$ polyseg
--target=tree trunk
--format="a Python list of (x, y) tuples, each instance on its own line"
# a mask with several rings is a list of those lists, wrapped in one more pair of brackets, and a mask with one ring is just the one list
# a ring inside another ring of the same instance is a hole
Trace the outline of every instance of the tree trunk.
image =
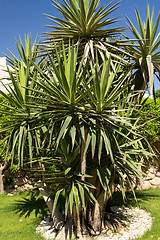
[(56, 238), (54, 239), (59, 240), (67, 240), (72, 239), (76, 236), (74, 236), (74, 232), (72, 218), (73, 217), (69, 216), (64, 226), (60, 230), (56, 236)]
[(105, 211), (107, 203), (111, 195), (113, 194), (114, 190), (114, 183), (115, 182), (111, 181), (109, 186), (110, 190), (110, 192), (106, 193), (106, 197), (102, 188), (101, 190), (101, 184), (100, 184), (98, 176), (97, 175), (96, 186), (95, 184), (96, 188), (94, 194), (95, 198), (96, 196), (97, 203), (93, 204), (88, 203), (88, 207), (89, 211), (87, 212), (88, 218), (88, 222), (90, 226), (91, 224), (93, 230), (95, 234), (98, 234), (102, 232), (102, 230), (105, 230)]
[(53, 217), (52, 215), (53, 222), (53, 227), (55, 231), (58, 231), (64, 224), (64, 218), (59, 210), (58, 206), (56, 206), (54, 213), (53, 212), (53, 201), (50, 197), (47, 190), (46, 191), (45, 187), (41, 186), (39, 186), (39, 190), (46, 204), (47, 205), (50, 212), (52, 214), (52, 212), (53, 213)]
[(0, 194), (3, 194), (4, 190), (3, 177), (3, 176), (2, 172), (5, 167), (5, 165), (1, 164), (0, 165)]
[[(77, 239), (86, 239), (88, 238), (90, 234), (98, 235), (103, 231), (101, 230), (105, 230), (106, 225), (105, 218), (105, 210), (107, 202), (111, 194), (107, 193), (104, 199), (104, 191), (105, 190), (101, 189), (99, 179), (97, 175), (92, 178), (92, 181), (96, 182), (95, 184), (97, 188), (94, 193), (94, 195), (96, 198), (98, 203), (93, 204), (89, 201), (86, 201), (86, 211), (83, 211), (83, 210), (80, 203), (79, 215), (77, 215), (76, 209), (75, 205), (73, 209), (73, 215), (69, 214), (65, 220), (59, 210), (58, 205), (56, 208), (53, 215), (53, 225), (52, 227), (54, 235), (54, 239), (57, 240), (66, 240), (75, 239), (75, 235)], [(43, 198), (49, 209), (52, 214), (53, 205), (53, 201), (49, 196), (48, 192), (44, 185), (40, 182), (39, 189), (40, 193), (42, 194)], [(112, 195), (114, 189), (113, 187), (115, 183), (111, 182), (109, 187)]]
[[(81, 172), (82, 174), (86, 174), (86, 154), (84, 154), (86, 145), (86, 140), (88, 132), (88, 130), (85, 126), (84, 132), (85, 130), (84, 136), (85, 134), (84, 139), (82, 137), (81, 152)], [(82, 178), (83, 182), (85, 179), (85, 178), (83, 175)]]

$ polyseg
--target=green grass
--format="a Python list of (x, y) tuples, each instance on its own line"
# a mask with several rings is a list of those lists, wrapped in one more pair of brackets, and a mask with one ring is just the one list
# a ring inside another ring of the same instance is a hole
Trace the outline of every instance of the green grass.
[[(21, 217), (21, 218), (13, 211), (13, 207), (16, 201), (22, 200), (25, 195), (24, 193), (22, 194), (16, 194), (12, 196), (0, 195), (0, 240), (43, 240), (44, 238), (39, 235), (37, 235), (35, 230), (40, 220), (38, 217), (37, 219), (32, 211), (29, 218)], [(136, 192), (137, 198), (137, 204), (131, 193), (127, 193), (127, 202), (124, 204), (122, 201), (121, 195), (118, 193), (114, 194), (113, 199), (111, 202), (112, 205), (124, 205), (129, 207), (133, 206), (134, 207), (138, 206), (141, 208), (146, 210), (151, 213), (151, 215), (153, 218), (153, 223), (151, 231), (149, 231), (142, 237), (138, 240), (156, 240), (160, 239), (160, 225), (159, 227), (160, 221), (160, 188), (155, 189), (150, 189)]]
[(31, 213), (30, 217), (28, 218), (23, 217), (19, 218), (19, 215), (15, 214), (13, 210), (14, 202), (20, 200), (25, 196), (24, 192), (23, 194), (14, 194), (13, 196), (1, 195), (0, 196), (0, 239), (3, 240), (40, 240), (45, 239), (38, 235), (37, 235), (35, 230), (40, 220), (39, 218), (36, 218), (34, 213)]
[[(111, 203), (113, 205), (124, 205), (129, 207), (133, 206), (134, 207), (138, 206), (139, 207), (146, 210), (146, 211), (150, 212), (153, 219), (153, 224), (151, 230), (149, 231), (144, 235), (140, 238), (137, 239), (140, 240), (159, 240), (160, 238), (160, 188), (156, 188), (156, 189), (151, 188), (151, 189), (141, 191), (137, 191), (136, 193), (137, 199), (137, 204), (136, 201), (134, 199), (133, 195), (130, 193), (127, 194), (127, 201), (125, 205), (122, 201), (122, 200), (121, 196), (118, 193), (114, 195), (113, 200)], [(118, 204), (117, 202), (118, 199)]]

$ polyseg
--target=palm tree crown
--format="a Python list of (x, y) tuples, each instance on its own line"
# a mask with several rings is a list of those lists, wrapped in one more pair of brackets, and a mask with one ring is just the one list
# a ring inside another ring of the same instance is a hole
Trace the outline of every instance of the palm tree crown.
[(85, 41), (85, 42), (91, 39), (101, 39), (104, 37), (110, 38), (109, 37), (115, 36), (122, 31), (123, 27), (111, 28), (107, 28), (112, 24), (118, 21), (118, 17), (113, 18), (109, 18), (109, 15), (119, 7), (119, 2), (112, 5), (113, 1), (112, 1), (106, 6), (99, 6), (100, 0), (69, 0), (69, 4), (65, 0), (60, 5), (57, 1), (52, 0), (55, 6), (63, 16), (63, 19), (51, 16), (52, 15), (47, 15), (52, 22), (57, 23), (53, 27), (52, 25), (48, 25), (49, 28), (55, 29), (45, 34), (46, 38), (46, 42), (51, 43), (50, 41), (52, 40), (57, 42), (63, 40), (70, 38), (78, 40), (79, 39)]
[(136, 86), (136, 90), (145, 90), (149, 82), (151, 90), (151, 92), (152, 96), (154, 93), (154, 75), (156, 72), (160, 73), (160, 51), (158, 50), (160, 45), (160, 33), (157, 34), (158, 27), (160, 19), (160, 12), (155, 22), (155, 24), (153, 24), (154, 18), (154, 7), (152, 11), (151, 18), (150, 16), (150, 12), (149, 5), (147, 5), (146, 23), (145, 21), (143, 25), (143, 23), (138, 10), (136, 8), (136, 17), (138, 25), (139, 31), (136, 28), (130, 20), (128, 17), (129, 27), (135, 38), (137, 43), (131, 42), (130, 46), (126, 50), (132, 55), (135, 62), (134, 63), (134, 68), (137, 69), (137, 75)]

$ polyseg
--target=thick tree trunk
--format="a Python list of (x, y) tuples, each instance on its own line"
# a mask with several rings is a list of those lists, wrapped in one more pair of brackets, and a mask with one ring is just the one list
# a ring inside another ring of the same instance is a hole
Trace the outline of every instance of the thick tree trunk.
[[(58, 205), (55, 209), (54, 213), (52, 218), (53, 218), (54, 227), (55, 229), (59, 229), (63, 224), (64, 223), (64, 219), (61, 213), (58, 208)], [(42, 187), (40, 187), (39, 190), (46, 204), (47, 205), (50, 212), (52, 215), (53, 205), (53, 200), (50, 198), (48, 193), (46, 189)]]
[(0, 165), (0, 193), (1, 195), (4, 191), (3, 177), (3, 176), (2, 172), (5, 167), (5, 165), (1, 164)]
[(76, 236), (74, 236), (74, 232), (72, 218), (71, 216), (69, 217), (68, 218), (64, 226), (60, 230), (56, 236), (56, 238), (54, 239), (59, 240), (67, 240), (72, 239)]
[[(82, 137), (81, 152), (81, 172), (82, 174), (86, 174), (86, 157), (85, 150), (86, 144), (86, 140), (88, 132), (88, 130), (85, 126), (84, 132), (85, 130), (84, 139)], [(85, 178), (83, 175), (82, 178), (83, 182), (85, 179)]]
[[(96, 189), (90, 189), (90, 190), (97, 200), (97, 203), (91, 203), (88, 197), (85, 198), (86, 206), (86, 210), (83, 209), (81, 203), (79, 203), (80, 205), (79, 211), (79, 215), (77, 214), (75, 205), (73, 208), (73, 213), (71, 216), (70, 214), (64, 219), (57, 206), (54, 212), (53, 219), (53, 232), (55, 232), (55, 240), (69, 240), (76, 237), (79, 239), (83, 239), (87, 238), (91, 234), (97, 235), (101, 233), (105, 229), (106, 225), (105, 218), (105, 210), (107, 202), (110, 196), (109, 192), (104, 196), (104, 191), (99, 180), (96, 168), (89, 174), (93, 176), (92, 178), (89, 178), (89, 183), (96, 187)], [(87, 129), (85, 129), (85, 137), (82, 141), (81, 148), (81, 173), (84, 174), (86, 173), (86, 154), (84, 154), (86, 142), (87, 134)], [(47, 189), (43, 185), (39, 185), (39, 189), (51, 213), (52, 212), (53, 206), (53, 202), (50, 198), (48, 194)], [(112, 195), (114, 183), (111, 182), (109, 187)], [(83, 175), (81, 180), (85, 181), (85, 177)]]
[[(64, 219), (62, 215), (57, 206), (54, 212), (53, 219), (53, 225), (52, 227), (53, 229), (55, 240), (67, 240), (74, 239), (75, 237), (79, 239), (86, 239), (88, 238), (90, 234), (98, 235), (99, 234), (104, 230), (105, 230), (105, 223), (106, 225), (105, 218), (105, 210), (107, 202), (110, 196), (110, 193), (106, 194), (105, 199), (104, 196), (104, 192), (105, 191), (100, 188), (100, 184), (98, 180), (98, 179), (97, 175), (94, 179), (95, 182), (96, 180), (96, 186), (97, 188), (95, 193), (94, 191), (94, 194), (96, 198), (98, 203), (94, 204), (89, 201), (86, 201), (87, 209), (85, 212), (82, 208), (81, 210), (81, 205), (80, 203), (79, 216), (76, 211), (76, 207), (74, 206), (72, 215), (68, 215), (66, 219)], [(51, 198), (50, 198), (47, 190), (43, 186), (39, 186), (39, 190), (43, 197), (50, 211), (51, 212), (52, 212), (53, 206), (53, 202)], [(115, 183), (111, 182), (110, 185), (111, 195), (114, 189), (113, 187)]]
[(53, 214), (52, 216), (53, 222), (53, 227), (56, 232), (64, 225), (64, 218), (60, 211), (59, 210), (58, 206), (56, 206), (54, 213), (53, 212), (53, 201), (50, 197), (47, 190), (45, 185), (40, 182), (39, 182), (37, 186), (45, 202), (48, 207), (49, 210), (51, 214)]
[(96, 179), (96, 185), (95, 183), (96, 188), (94, 192), (94, 196), (96, 197), (97, 201), (94, 205), (90, 203), (88, 203), (88, 209), (87, 213), (88, 217), (88, 224), (91, 226), (94, 233), (94, 234), (98, 234), (102, 232), (102, 230), (105, 230), (105, 211), (107, 203), (111, 195), (113, 194), (114, 190), (114, 183), (115, 182), (111, 181), (109, 186), (110, 190), (111, 191), (105, 194), (103, 189), (101, 189), (101, 185), (99, 181), (98, 176), (96, 176), (92, 181)]
[[(57, 240), (62, 240), (71, 239), (75, 237), (74, 232), (73, 225), (74, 227), (73, 221), (71, 216), (67, 217), (66, 221), (63, 216), (59, 210), (58, 206), (56, 206), (55, 210), (52, 217), (53, 223), (52, 227), (54, 235), (54, 238)], [(39, 186), (39, 190), (45, 202), (48, 207), (51, 214), (52, 214), (53, 206), (53, 201), (50, 197), (46, 188), (42, 186)], [(41, 182), (40, 184), (42, 185)]]

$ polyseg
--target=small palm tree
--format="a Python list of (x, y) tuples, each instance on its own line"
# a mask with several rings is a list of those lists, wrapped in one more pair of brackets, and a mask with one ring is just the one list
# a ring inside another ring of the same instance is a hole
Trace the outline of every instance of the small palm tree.
[[(86, 52), (87, 57), (90, 51), (93, 60), (95, 56), (94, 50), (96, 46), (102, 54), (102, 50), (109, 51), (113, 50), (119, 51), (118, 47), (115, 45), (115, 41), (111, 41), (112, 38), (117, 38), (125, 28), (121, 27), (111, 27), (112, 24), (118, 21), (118, 17), (113, 18), (109, 18), (110, 14), (116, 10), (119, 6), (119, 2), (113, 4), (114, 1), (112, 1), (106, 6), (100, 6), (100, 0), (69, 0), (69, 4), (66, 0), (64, 3), (59, 3), (53, 0), (52, 0), (55, 6), (59, 11), (62, 14), (63, 18), (57, 18), (50, 15), (47, 15), (51, 21), (55, 23), (55, 25), (47, 25), (53, 30), (45, 34), (45, 39), (41, 47), (41, 51), (52, 51), (54, 43), (56, 42), (56, 44), (61, 43), (62, 39), (67, 45), (69, 39), (74, 39), (75, 43), (80, 42), (81, 44), (79, 48), (82, 52)], [(108, 50), (106, 50), (106, 46), (102, 45), (104, 40)]]
[[(63, 227), (61, 231), (56, 226), (58, 233), (57, 239), (61, 239), (61, 235), (67, 228), (72, 229), (76, 227), (77, 235), (89, 233), (88, 231), (100, 232), (105, 226), (105, 207), (117, 184), (119, 184), (122, 192), (124, 192), (125, 186), (125, 175), (132, 189), (132, 175), (140, 176), (142, 174), (138, 170), (138, 162), (137, 155), (148, 156), (151, 154), (145, 150), (143, 139), (140, 135), (136, 124), (137, 119), (133, 117), (134, 109), (133, 98), (132, 94), (128, 93), (128, 84), (126, 84), (132, 77), (129, 71), (124, 74), (121, 70), (121, 64), (117, 64), (111, 65), (111, 60), (105, 56), (103, 65), (96, 56), (96, 65), (88, 59), (84, 68), (83, 66), (85, 54), (79, 60), (79, 55), (78, 46), (71, 44), (66, 50), (63, 44), (61, 49), (54, 46), (56, 55), (48, 55), (49, 63), (43, 70), (38, 64), (34, 65), (36, 73), (34, 80), (36, 87), (32, 88), (27, 102), (22, 101), (20, 106), (13, 104), (13, 96), (17, 98), (19, 103), (19, 96), (24, 99), (19, 93), (21, 88), (16, 85), (23, 83), (19, 81), (21, 71), (16, 76), (10, 75), (15, 88), (11, 91), (15, 94), (10, 96), (4, 95), (7, 101), (11, 102), (16, 113), (11, 115), (12, 122), (6, 122), (6, 126), (10, 131), (7, 142), (7, 156), (10, 152), (13, 160), (14, 161), (18, 155), (19, 165), (23, 164), (22, 159), (25, 157), (24, 150), (28, 148), (28, 155), (31, 159), (25, 158), (27, 162), (33, 161), (33, 157), (43, 165), (43, 168), (39, 168), (43, 174), (41, 179), (54, 194), (53, 215), (57, 221), (62, 222)], [(63, 221), (63, 216), (57, 208), (58, 203), (61, 211), (65, 214)], [(28, 89), (29, 87), (22, 87), (22, 89)], [(92, 230), (88, 227), (92, 225)], [(58, 222), (54, 225), (58, 226)]]
[[(103, 42), (103, 38), (115, 36), (123, 29), (119, 28), (100, 29), (115, 22), (118, 18), (106, 19), (109, 14), (117, 8), (116, 4), (98, 8), (99, 0), (69, 0), (70, 5), (65, 1), (61, 4), (54, 2), (64, 16), (65, 20), (57, 19), (50, 16), (52, 20), (58, 22), (57, 31), (51, 31), (42, 50), (46, 51), (45, 56), (39, 64), (27, 58), (16, 62), (13, 72), (8, 69), (12, 85), (8, 90), (8, 94), (1, 93), (5, 99), (6, 113), (11, 117), (10, 122), (6, 122), (0, 132), (9, 130), (8, 136), (6, 140), (6, 157), (11, 156), (12, 161), (18, 161), (19, 166), (23, 166), (23, 163), (38, 162), (38, 179), (50, 190), (51, 194), (45, 192), (48, 201), (49, 197), (53, 197), (53, 205), (50, 209), (53, 215), (56, 238), (61, 240), (64, 235), (70, 239), (73, 233), (80, 237), (89, 233), (99, 234), (106, 226), (105, 210), (108, 200), (118, 185), (125, 198), (125, 184), (126, 178), (133, 192), (133, 176), (140, 177), (142, 173), (137, 169), (140, 162), (140, 157), (152, 157), (152, 152), (149, 144), (140, 133), (140, 119), (134, 99), (135, 95), (130, 90), (135, 76), (126, 59), (122, 64), (123, 55), (113, 56), (112, 51), (119, 48), (108, 40)], [(131, 45), (128, 49), (136, 49), (136, 45)], [(8, 102), (11, 106), (11, 111), (7, 110)], [(100, 56), (103, 52), (103, 62)], [(125, 54), (123, 49), (120, 54)]]
[[(34, 65), (37, 60), (38, 53), (34, 51), (36, 51), (36, 40), (32, 47), (31, 40), (31, 36), (28, 35), (25, 39), (25, 47), (24, 47), (20, 38), (20, 46), (16, 40), (17, 47), (21, 57), (21, 61), (11, 53), (14, 59), (11, 59), (8, 55), (7, 58), (8, 62), (11, 64), (11, 68), (8, 68), (9, 78), (11, 83), (7, 86), (9, 87), (3, 86), (6, 88), (6, 92), (0, 91), (0, 93), (4, 100), (1, 104), (5, 109), (5, 106), (7, 110), (5, 114), (10, 116), (9, 120), (2, 123), (1, 133), (9, 132), (6, 137), (7, 144), (6, 145), (6, 159), (9, 161), (11, 158), (11, 162), (15, 161), (15, 155), (17, 160), (16, 165), (23, 166), (24, 155), (30, 158), (31, 162), (35, 153), (38, 153), (40, 148), (40, 141), (39, 137), (38, 130), (32, 129), (32, 120), (36, 112), (32, 112), (32, 110), (29, 105), (30, 102), (32, 102), (32, 98), (36, 98), (37, 94), (32, 92), (33, 87), (35, 90), (35, 80), (37, 77), (37, 71)], [(8, 155), (9, 151), (11, 153)], [(39, 65), (39, 62), (36, 63)]]
[[(47, 37), (51, 40), (56, 41), (67, 40), (67, 42), (69, 38), (76, 40), (82, 39), (81, 40), (87, 41), (91, 39), (97, 39), (101, 40), (103, 36), (104, 37), (109, 38), (117, 35), (117, 33), (122, 31), (122, 28), (107, 28), (112, 24), (117, 21), (117, 17), (110, 19), (108, 18), (109, 14), (110, 14), (118, 8), (118, 2), (112, 6), (113, 1), (108, 4), (107, 6), (103, 7), (104, 6), (99, 7), (99, 0), (90, 1), (88, 0), (83, 0), (77, 1), (69, 0), (69, 4), (65, 1), (61, 4), (53, 0), (52, 0), (56, 7), (59, 11), (63, 15), (64, 19), (58, 18), (48, 15), (49, 19), (58, 25), (52, 26), (53, 25), (48, 25), (49, 28), (57, 29), (47, 33)], [(105, 27), (107, 29), (101, 29)]]
[(131, 43), (128, 47), (127, 50), (132, 56), (134, 61), (133, 68), (136, 69), (135, 78), (135, 90), (146, 90), (146, 87), (148, 87), (148, 83), (150, 85), (151, 93), (153, 97), (154, 91), (154, 74), (158, 73), (159, 75), (160, 71), (160, 53), (159, 49), (160, 45), (160, 33), (157, 34), (158, 27), (160, 19), (160, 12), (159, 14), (154, 25), (153, 26), (154, 16), (154, 9), (152, 10), (152, 14), (150, 18), (150, 12), (149, 5), (147, 5), (147, 10), (146, 21), (144, 24), (137, 9), (136, 10), (136, 17), (139, 29), (139, 31), (137, 30), (131, 21), (127, 18), (129, 23), (129, 27), (134, 36), (136, 40), (136, 43), (132, 42)]

